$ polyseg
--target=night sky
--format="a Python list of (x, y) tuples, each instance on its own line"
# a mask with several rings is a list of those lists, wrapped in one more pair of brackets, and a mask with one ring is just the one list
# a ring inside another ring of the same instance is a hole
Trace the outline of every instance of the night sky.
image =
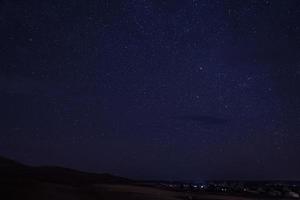
[(55, 165), (93, 172), (106, 172), (131, 178), (144, 179), (188, 180), (221, 179), (300, 179), (300, 0), (127, 0), (101, 0), (97, 1), (71, 0), (28, 1), (14, 0), (0, 0), (0, 155), (33, 165)]

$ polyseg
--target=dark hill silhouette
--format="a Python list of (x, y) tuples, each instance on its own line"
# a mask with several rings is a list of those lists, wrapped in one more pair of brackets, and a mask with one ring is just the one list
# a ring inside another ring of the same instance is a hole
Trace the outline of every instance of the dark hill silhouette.
[(38, 167), (25, 165), (10, 159), (0, 157), (0, 199), (11, 200), (95, 200), (99, 199), (110, 200), (160, 200), (167, 200), (202, 199), (211, 200), (215, 199), (224, 200), (250, 200), (258, 198), (242, 197), (239, 192), (237, 198), (230, 193), (226, 194), (211, 194), (200, 192), (194, 192), (191, 190), (170, 189), (165, 188), (165, 184), (161, 185), (161, 182), (151, 182), (135, 181), (120, 177), (107, 174), (90, 173), (61, 167), (45, 166)]
[(75, 200), (80, 199), (101, 199), (105, 193), (98, 189), (96, 193), (94, 188), (96, 188), (103, 184), (113, 185), (121, 184), (124, 185), (133, 184), (134, 181), (124, 178), (104, 173), (105, 174), (90, 173), (61, 167), (51, 166), (37, 166), (39, 167), (25, 165), (16, 161), (0, 156), (0, 199), (7, 199), (11, 200), (18, 199), (27, 200), (42, 199), (46, 200), (51, 199), (51, 200), (62, 199), (66, 200), (71, 199)]
[(12, 167), (19, 166), (19, 167), (24, 166), (24, 165), (20, 163), (10, 159), (3, 157), (0, 156), (0, 168), (8, 167)]
[(6, 179), (13, 180), (11, 179), (26, 180), (30, 180), (48, 182), (55, 183), (72, 185), (93, 184), (98, 184), (109, 183), (111, 184), (116, 183), (121, 184), (132, 183), (133, 181), (128, 179), (116, 176), (111, 175), (106, 173), (101, 174), (84, 172), (76, 170), (61, 167), (51, 166), (41, 166), (37, 167), (25, 165), (10, 159), (6, 158), (0, 156), (0, 170), (1, 180)]

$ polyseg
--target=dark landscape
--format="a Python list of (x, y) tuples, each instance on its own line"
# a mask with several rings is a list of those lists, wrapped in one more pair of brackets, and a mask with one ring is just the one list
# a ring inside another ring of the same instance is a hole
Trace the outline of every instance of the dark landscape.
[(195, 183), (184, 181), (143, 181), (132, 180), (107, 174), (99, 174), (83, 172), (65, 168), (45, 166), (43, 167), (36, 167), (28, 166), (0, 156), (0, 178), (1, 196), (8, 200), (13, 199), (35, 200), (36, 199), (54, 200), (67, 199), (85, 199), (90, 200), (95, 199), (113, 200), (118, 199), (131, 200), (168, 200), (185, 199), (226, 200), (277, 199), (295, 199), (299, 198), (300, 186), (299, 182), (271, 181), (258, 182), (252, 181), (207, 181), (200, 183)]
[(300, 199), (300, 0), (0, 0), (0, 200), (255, 200)]

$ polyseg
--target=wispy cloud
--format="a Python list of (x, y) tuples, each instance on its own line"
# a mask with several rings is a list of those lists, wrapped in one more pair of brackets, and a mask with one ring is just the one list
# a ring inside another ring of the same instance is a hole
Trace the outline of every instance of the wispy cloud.
[(175, 119), (179, 120), (188, 121), (192, 121), (197, 122), (204, 125), (221, 125), (226, 124), (230, 121), (228, 119), (216, 116), (203, 115), (199, 114), (195, 114), (191, 115), (184, 115), (175, 117)]

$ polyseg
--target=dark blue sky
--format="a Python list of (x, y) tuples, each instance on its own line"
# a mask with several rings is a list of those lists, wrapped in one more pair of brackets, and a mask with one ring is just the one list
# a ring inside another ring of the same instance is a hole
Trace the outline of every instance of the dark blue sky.
[(133, 178), (160, 179), (300, 179), (300, 105), (300, 2), (296, 0), (253, 0), (249, 1), (227, 0), (141, 0), (123, 1), (111, 0), (89, 1), (71, 0), (35, 1), (1, 0), (0, 5), (0, 120), (0, 154), (29, 164), (42, 165), (57, 165), (95, 172), (107, 172)]

